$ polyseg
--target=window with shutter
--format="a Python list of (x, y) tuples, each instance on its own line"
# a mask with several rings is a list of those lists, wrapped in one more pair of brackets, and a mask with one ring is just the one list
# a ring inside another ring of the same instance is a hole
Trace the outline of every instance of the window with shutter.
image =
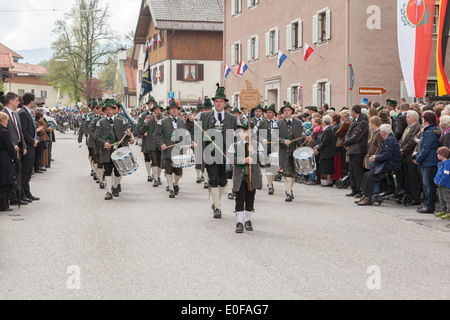
[(159, 82), (162, 83), (164, 82), (164, 65), (161, 65), (159, 68)]
[(247, 59), (249, 62), (253, 62), (257, 60), (259, 56), (258, 49), (259, 51), (259, 44), (258, 37), (259, 36), (255, 35), (248, 40), (247, 45), (248, 49), (247, 54)]
[(314, 86), (313, 84), (312, 93), (312, 98), (313, 102), (312, 105), (317, 107), (318, 105), (318, 86), (316, 83)]
[(204, 73), (204, 65), (202, 64), (177, 64), (177, 80), (180, 81), (203, 81)]
[(292, 29), (292, 25), (290, 24), (286, 26), (286, 50), (290, 51), (292, 47), (291, 42), (292, 38), (291, 33)]
[(278, 38), (279, 36), (278, 29), (274, 28), (274, 29), (269, 30), (268, 34), (266, 34), (266, 40), (268, 37), (268, 49), (266, 46), (266, 50), (268, 50), (268, 56), (275, 56), (278, 52)]
[(198, 81), (204, 81), (204, 65), (202, 64), (198, 64), (197, 67)]
[(159, 46), (162, 47), (164, 44), (164, 31), (160, 31), (159, 36), (160, 34), (160, 39), (161, 41)]
[(318, 11), (316, 16), (314, 16), (313, 23), (314, 43), (325, 44), (331, 39), (331, 11), (327, 9), (323, 9)]
[(177, 81), (183, 81), (183, 79), (184, 65), (182, 64), (177, 64), (176, 68), (177, 72)]

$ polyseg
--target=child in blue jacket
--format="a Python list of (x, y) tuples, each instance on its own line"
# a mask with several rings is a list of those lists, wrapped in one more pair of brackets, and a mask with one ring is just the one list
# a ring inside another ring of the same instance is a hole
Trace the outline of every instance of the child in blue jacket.
[(434, 181), (438, 188), (438, 195), (441, 208), (441, 212), (435, 214), (436, 217), (440, 217), (443, 219), (450, 220), (450, 160), (448, 159), (450, 154), (450, 149), (444, 146), (437, 149), (437, 153), (439, 161), (437, 174), (436, 175)]

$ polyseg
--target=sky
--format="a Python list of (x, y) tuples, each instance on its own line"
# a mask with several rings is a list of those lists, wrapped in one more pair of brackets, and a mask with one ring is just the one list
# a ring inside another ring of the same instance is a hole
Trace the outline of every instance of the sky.
[[(75, 2), (74, 0), (0, 0), (1, 4), (0, 9), (0, 42), (12, 50), (16, 51), (50, 47), (56, 36), (52, 33), (56, 20), (64, 18), (64, 13), (68, 12)], [(109, 22), (111, 29), (118, 33), (122, 37), (131, 30), (135, 30), (140, 8), (141, 0), (100, 0), (101, 3), (108, 4), (111, 17)], [(43, 11), (46, 10), (55, 10), (59, 11)]]

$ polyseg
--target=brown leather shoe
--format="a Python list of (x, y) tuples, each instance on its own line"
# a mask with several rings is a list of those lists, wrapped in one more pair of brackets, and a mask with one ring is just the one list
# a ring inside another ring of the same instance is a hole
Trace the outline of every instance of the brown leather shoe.
[(355, 204), (357, 204), (363, 201), (365, 200), (363, 199), (366, 199), (364, 196), (362, 197), (358, 200), (354, 201)]
[(372, 201), (369, 199), (365, 198), (363, 201), (358, 203), (358, 206), (372, 206)]

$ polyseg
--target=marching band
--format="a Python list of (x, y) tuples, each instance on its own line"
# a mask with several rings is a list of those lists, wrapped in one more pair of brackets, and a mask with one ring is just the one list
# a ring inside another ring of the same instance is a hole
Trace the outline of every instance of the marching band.
[(169, 198), (174, 199), (180, 192), (179, 182), (183, 175), (183, 168), (195, 167), (197, 178), (196, 183), (203, 183), (212, 199), (212, 217), (219, 220), (222, 216), (222, 197), (228, 189), (228, 199), (235, 200), (235, 212), (237, 219), (235, 232), (253, 231), (251, 216), (255, 209), (254, 205), (256, 190), (263, 188), (263, 175), (266, 176), (269, 196), (275, 194), (274, 183), (275, 178), (281, 171), (285, 182), (286, 203), (294, 199), (292, 188), (301, 170), (303, 175), (315, 172), (315, 163), (309, 163), (307, 171), (295, 156), (295, 151), (300, 149), (306, 140), (301, 121), (294, 116), (295, 109), (288, 103), (282, 105), (279, 116), (274, 103), (264, 108), (259, 104), (252, 108), (232, 109), (225, 93), (225, 88), (218, 86), (215, 96), (210, 99), (206, 96), (203, 104), (198, 104), (196, 108), (186, 113), (174, 99), (164, 110), (151, 95), (147, 100), (146, 107), (137, 120), (131, 121), (125, 110), (120, 111), (120, 105), (114, 100), (92, 100), (89, 104), (90, 111), (84, 115), (79, 134), (80, 144), (84, 134), (89, 152), (88, 157), (92, 169), (91, 174), (101, 189), (106, 188), (105, 200), (111, 200), (118, 197), (121, 190), (120, 182), (122, 177), (132, 174), (139, 165), (129, 146), (137, 141), (131, 131), (130, 124), (134, 126), (141, 145), (141, 151), (144, 156), (148, 182), (153, 182), (153, 187), (161, 186), (161, 174), (163, 168)]

